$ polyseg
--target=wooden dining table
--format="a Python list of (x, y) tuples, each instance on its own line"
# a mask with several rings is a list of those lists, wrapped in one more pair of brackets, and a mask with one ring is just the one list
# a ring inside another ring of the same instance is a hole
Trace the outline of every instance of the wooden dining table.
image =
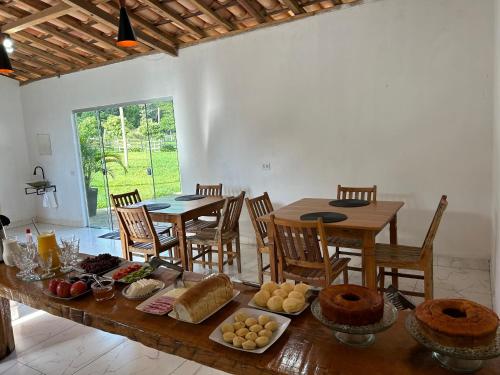
[[(302, 215), (315, 212), (338, 212), (346, 215), (348, 219), (338, 222), (325, 224), (325, 228), (328, 235), (362, 240), (362, 252), (364, 275), (364, 285), (372, 289), (377, 289), (377, 269), (375, 259), (375, 238), (389, 223), (390, 239), (390, 244), (397, 244), (397, 213), (405, 202), (395, 201), (377, 201), (361, 207), (336, 207), (329, 204), (333, 199), (309, 198), (304, 198), (276, 210), (257, 219), (269, 224), (271, 215), (280, 218), (290, 220), (299, 220)], [(278, 282), (277, 267), (277, 251), (272, 230), (268, 230), (269, 240), (271, 272), (271, 279)], [(393, 277), (393, 285), (397, 287), (397, 277)]]
[[(156, 316), (136, 310), (136, 306), (142, 302), (125, 299), (120, 293), (122, 286), (118, 285), (115, 298), (104, 302), (96, 302), (91, 294), (69, 301), (55, 299), (44, 294), (42, 289), (47, 287), (49, 281), (24, 282), (16, 278), (17, 269), (0, 264), (0, 361), (15, 350), (15, 344), (10, 312), (10, 301), (16, 301), (59, 317), (65, 318), (80, 324), (123, 336), (149, 347), (185, 358), (213, 368), (235, 374), (256, 375), (285, 374), (300, 375), (363, 374), (368, 371), (374, 375), (397, 375), (408, 374), (445, 375), (450, 373), (439, 366), (431, 357), (431, 352), (418, 344), (405, 329), (405, 320), (410, 312), (402, 311), (395, 325), (386, 331), (378, 334), (374, 345), (363, 349), (346, 346), (335, 339), (331, 330), (315, 319), (309, 308), (298, 316), (293, 316), (291, 323), (282, 336), (262, 354), (243, 352), (226, 347), (209, 339), (210, 333), (229, 316), (240, 308), (246, 306), (258, 289), (235, 283), (234, 287), (241, 292), (237, 298), (203, 322), (197, 325), (181, 322), (167, 316)], [(488, 360), (478, 375), (500, 374), (500, 359)]]
[[(186, 270), (190, 269), (187, 255), (186, 229), (185, 225), (187, 221), (206, 215), (208, 216), (215, 211), (222, 209), (224, 202), (224, 197), (208, 196), (198, 199), (186, 201), (180, 201), (175, 199), (180, 195), (175, 195), (139, 202), (142, 204), (156, 204), (167, 203), (171, 206), (158, 210), (152, 210), (148, 212), (154, 222), (173, 223), (179, 242), (179, 250), (182, 267)], [(127, 252), (122, 230), (120, 230), (122, 243), (122, 254), (125, 259)]]

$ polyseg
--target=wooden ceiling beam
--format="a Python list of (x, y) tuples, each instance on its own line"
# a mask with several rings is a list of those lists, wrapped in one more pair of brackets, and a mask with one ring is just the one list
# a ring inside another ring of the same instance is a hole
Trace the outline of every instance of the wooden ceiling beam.
[(36, 56), (30, 56), (19, 51), (19, 49), (16, 49), (12, 55), (11, 54), (12, 58), (17, 59), (21, 59), (27, 63), (36, 67), (45, 69), (51, 71), (55, 73), (60, 73), (61, 71), (62, 70), (56, 68), (56, 65), (52, 65), (47, 63), (45, 63), (36, 58)]
[(213, 19), (220, 25), (225, 27), (230, 31), (235, 29), (235, 26), (230, 22), (219, 15), (213, 10), (209, 7), (201, 0), (190, 0), (190, 2), (194, 4), (202, 13), (209, 17)]
[(300, 6), (297, 0), (283, 0), (283, 1), (290, 10), (296, 15), (300, 14), (305, 13), (304, 9)]
[[(87, 0), (63, 0), (66, 4), (70, 5), (86, 14), (90, 17), (110, 27), (117, 28), (118, 24), (118, 19), (105, 11), (95, 6)], [(177, 48), (170, 46), (159, 40), (154, 38), (140, 30), (135, 30), (137, 40), (152, 48), (161, 52), (165, 52), (173, 56), (177, 56)]]
[(71, 7), (63, 3), (58, 5), (50, 7), (11, 22), (1, 27), (1, 33), (13, 33), (18, 32), (30, 27), (43, 23), (52, 19), (57, 18), (63, 15), (67, 14)]
[(46, 40), (35, 36), (34, 35), (24, 31), (22, 31), (17, 33), (13, 34), (18, 36), (33, 43), (44, 47), (54, 51), (65, 57), (82, 65), (86, 65), (94, 62), (77, 53), (61, 47)]
[[(165, 32), (158, 28), (153, 24), (139, 16), (132, 11), (128, 12), (128, 14), (130, 19), (134, 24), (143, 28), (147, 32), (160, 40), (165, 40), (165, 42), (176, 48), (178, 45), (178, 41), (174, 35)], [(119, 12), (119, 6), (113, 2), (106, 4), (114, 9), (117, 12)]]
[(17, 41), (16, 45), (16, 49), (20, 49), (28, 53), (32, 53), (33, 54), (41, 57), (48, 61), (50, 61), (58, 65), (67, 67), (71, 69), (76, 68), (74, 63), (61, 58), (38, 48), (27, 44), (22, 43), (23, 41), (17, 35), (16, 33), (11, 36)]
[(171, 20), (175, 24), (179, 27), (188, 31), (196, 37), (201, 38), (205, 36), (204, 32), (196, 26), (192, 25), (187, 21), (185, 20), (179, 15), (165, 5), (161, 3), (157, 0), (141, 0), (141, 2), (147, 5), (160, 15), (165, 17)]
[(37, 28), (66, 43), (71, 44), (78, 48), (86, 51), (92, 54), (101, 59), (106, 60), (114, 58), (114, 56), (110, 55), (104, 51), (99, 49), (90, 43), (79, 39), (67, 33), (62, 32), (58, 30), (55, 27), (47, 25), (38, 25)]
[(237, 0), (238, 3), (259, 23), (263, 23), (266, 21), (265, 20), (264, 16), (256, 10), (249, 0)]
[(33, 71), (37, 68), (33, 67), (34, 66), (27, 65), (17, 60), (11, 58), (11, 65), (13, 66), (14, 70), (21, 70), (25, 72), (27, 72), (35, 76), (36, 77), (41, 77), (44, 75), (36, 71)]

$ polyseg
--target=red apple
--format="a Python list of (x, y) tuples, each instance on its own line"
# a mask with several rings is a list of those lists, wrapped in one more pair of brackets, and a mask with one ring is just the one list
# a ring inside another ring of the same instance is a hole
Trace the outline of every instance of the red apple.
[(70, 292), (73, 297), (77, 296), (83, 293), (87, 290), (87, 286), (85, 282), (81, 281), (74, 282), (71, 286)]
[(57, 296), (63, 298), (67, 298), (71, 296), (70, 289), (71, 291), (71, 285), (69, 282), (65, 281), (62, 281), (58, 284), (57, 289)]
[(59, 284), (62, 280), (60, 279), (53, 279), (49, 281), (48, 287), (49, 291), (55, 295), (57, 295), (57, 288)]

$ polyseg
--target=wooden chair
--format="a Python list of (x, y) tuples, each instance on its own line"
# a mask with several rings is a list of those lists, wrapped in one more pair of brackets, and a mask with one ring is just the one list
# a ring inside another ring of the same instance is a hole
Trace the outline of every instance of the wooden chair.
[(163, 234), (159, 235), (154, 229), (153, 222), (145, 206), (136, 208), (122, 207), (116, 207), (117, 216), (124, 231), (124, 236), (127, 259), (132, 260), (133, 254), (139, 254), (143, 256), (148, 260), (150, 256), (159, 256), (163, 252), (168, 251), (169, 255), (160, 257), (166, 259), (176, 264), (180, 263), (180, 259), (173, 254), (173, 248), (177, 247), (179, 243), (177, 238)]
[[(208, 215), (204, 215), (204, 217), (213, 218), (212, 220), (203, 220), (199, 218), (192, 220), (188, 221), (185, 226), (187, 233), (196, 233), (204, 229), (209, 228), (214, 228), (217, 226), (220, 215), (219, 211), (216, 211)], [(222, 197), (222, 184), (212, 185), (206, 185), (196, 184), (196, 195), (213, 196)]]
[[(245, 192), (243, 191), (236, 197), (226, 198), (220, 219), (216, 228), (207, 228), (187, 238), (190, 269), (193, 270), (193, 263), (200, 263), (203, 265), (207, 264), (211, 270), (214, 265), (212, 258), (212, 253), (217, 253), (218, 257), (217, 262), (219, 272), (223, 272), (223, 266), (226, 264), (231, 264), (234, 257), (236, 258), (238, 272), (241, 273), (241, 262), (240, 245), (238, 227), (239, 218), (241, 213)], [(232, 245), (234, 239), (236, 248), (233, 252)], [(193, 251), (199, 251), (198, 255), (194, 256)], [(208, 260), (205, 262), (205, 255), (208, 255)], [(193, 243), (198, 247), (193, 250)], [(224, 255), (227, 255), (227, 260), (224, 260)], [(223, 250), (225, 245), (227, 250)], [(216, 250), (212, 249), (216, 246)], [(202, 257), (202, 260), (197, 260)]]
[[(369, 187), (347, 187), (338, 185), (337, 190), (337, 199), (357, 199), (366, 200), (370, 202), (376, 202), (377, 198), (377, 186)], [(335, 246), (335, 256), (338, 258), (343, 255), (362, 257), (362, 251), (357, 252), (341, 250), (341, 248), (356, 249), (362, 250), (362, 243), (361, 239), (348, 238), (344, 238), (340, 236), (329, 237), (329, 246)], [(362, 272), (364, 267), (359, 267), (349, 266), (347, 269)]]
[[(433, 298), (433, 243), (436, 233), (445, 210), (448, 204), (446, 195), (443, 195), (440, 201), (424, 241), (422, 247), (416, 247), (400, 245), (380, 244), (376, 244), (375, 249), (376, 262), (379, 267), (380, 289), (384, 291), (385, 276), (388, 275), (407, 278), (424, 280), (424, 293), (409, 291), (400, 291), (409, 295), (419, 296), (423, 297), (427, 300)], [(423, 271), (423, 275), (418, 275), (396, 272), (385, 272), (385, 267), (390, 268), (399, 268), (407, 270), (414, 270)]]
[(270, 264), (263, 266), (263, 254), (269, 254), (268, 239), (268, 231), (266, 223), (261, 222), (256, 220), (260, 217), (270, 213), (275, 210), (273, 207), (267, 192), (264, 192), (264, 194), (251, 199), (245, 197), (245, 200), (250, 218), (254, 228), (256, 236), (257, 248), (258, 274), (260, 284), (262, 284), (264, 280), (264, 274), (270, 275), (270, 271), (266, 271), (270, 268)]
[(336, 258), (335, 255), (329, 257), (327, 237), (322, 219), (314, 222), (294, 221), (276, 218), (272, 214), (270, 218), (271, 231), (273, 231), (274, 245), (277, 249), (278, 257), (278, 278), (282, 283), (288, 279), (296, 281), (301, 281), (313, 285), (321, 287), (328, 287), (342, 272), (344, 283), (348, 283), (348, 270), (347, 268), (350, 258)]
[[(119, 194), (110, 194), (110, 200), (112, 204), (112, 208), (115, 210), (119, 207), (124, 207), (138, 203), (142, 201), (139, 193), (137, 189), (133, 190), (135, 191)], [(164, 234), (170, 235), (172, 226), (171, 224), (164, 223), (162, 224), (155, 224), (154, 226), (157, 233), (161, 235)]]

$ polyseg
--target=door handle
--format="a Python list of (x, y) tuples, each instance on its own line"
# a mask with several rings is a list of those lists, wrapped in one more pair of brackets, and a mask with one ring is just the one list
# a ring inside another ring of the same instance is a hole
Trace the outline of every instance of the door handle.
[(146, 173), (147, 171), (147, 175), (152, 176), (152, 168), (147, 168)]

